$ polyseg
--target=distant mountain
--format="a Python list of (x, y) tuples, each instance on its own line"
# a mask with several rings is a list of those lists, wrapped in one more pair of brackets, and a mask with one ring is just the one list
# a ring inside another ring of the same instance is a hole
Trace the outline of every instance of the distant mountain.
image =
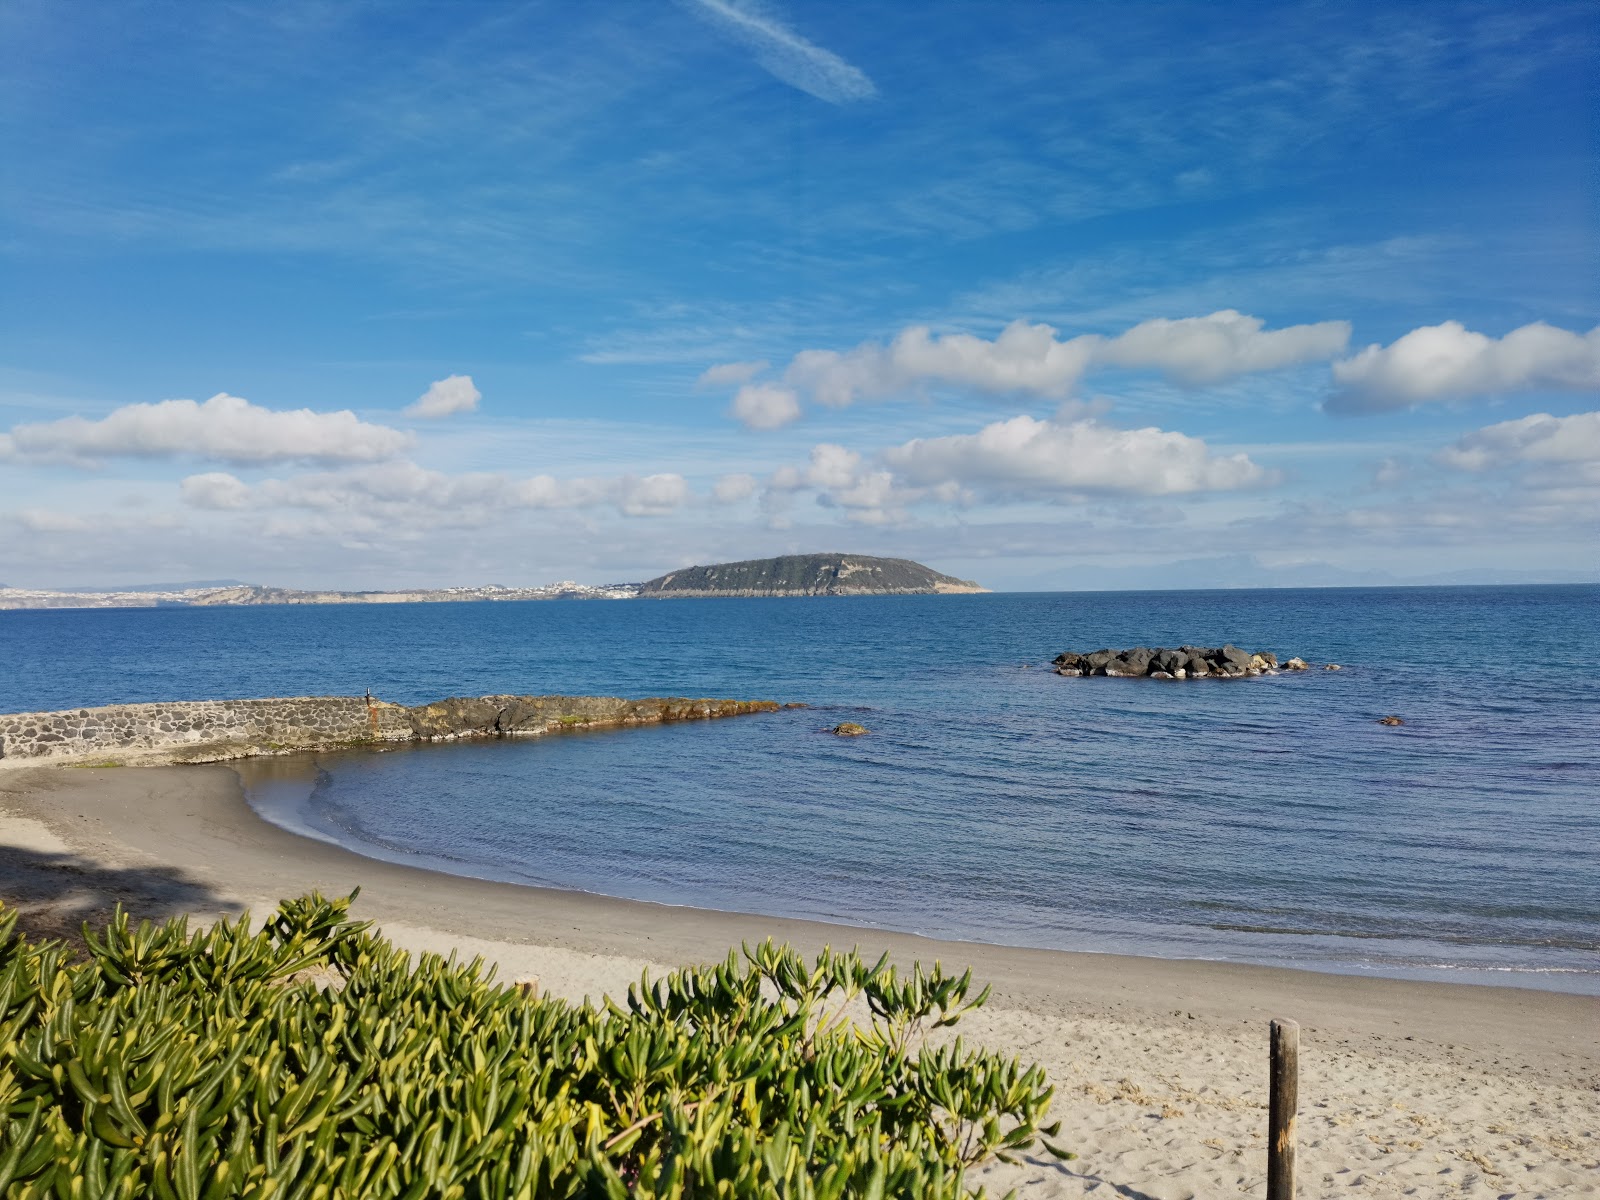
[(685, 568), (641, 584), (638, 595), (649, 598), (672, 598), (738, 596), (821, 596), (976, 593), (988, 591), (976, 583), (939, 573), (911, 560), (840, 554), (798, 555)]

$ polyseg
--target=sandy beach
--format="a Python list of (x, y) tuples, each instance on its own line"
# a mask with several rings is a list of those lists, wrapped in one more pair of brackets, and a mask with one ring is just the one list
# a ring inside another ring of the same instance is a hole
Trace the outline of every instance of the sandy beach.
[(249, 809), (238, 774), (223, 767), (31, 768), (0, 773), (0, 897), (23, 910), (26, 929), (65, 933), (119, 901), (139, 915), (214, 917), (316, 889), (332, 894), (363, 888), (355, 911), (404, 947), (484, 955), (508, 979), (538, 977), (542, 991), (575, 999), (621, 992), (643, 972), (724, 956), (729, 946), (770, 936), (808, 950), (827, 944), (966, 966), (995, 986), (992, 1001), (961, 1025), (964, 1036), (1043, 1064), (1056, 1086), (1062, 1143), (1079, 1157), (1065, 1164), (1044, 1158), (986, 1173), (992, 1191), (1017, 1186), (1026, 1197), (1119, 1196), (1162, 1200), (1264, 1194), (1267, 1020), (1282, 1015), (1302, 1024), (1300, 1192), (1305, 1197), (1564, 1197), (1600, 1195), (1600, 999), (1519, 989), (1409, 982), (1226, 964), (1013, 949), (797, 921), (669, 907), (455, 877), (366, 858), (270, 825)]

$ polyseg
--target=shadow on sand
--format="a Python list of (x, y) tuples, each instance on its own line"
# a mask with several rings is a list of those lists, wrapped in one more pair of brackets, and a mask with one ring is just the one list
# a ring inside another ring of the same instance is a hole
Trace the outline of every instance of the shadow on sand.
[[(1126, 1184), (1122, 1184), (1090, 1171), (1073, 1169), (1079, 1164), (1077, 1160), (1065, 1162), (1035, 1154), (1022, 1155), (1020, 1161), (1037, 1170), (1043, 1177), (1055, 1176), (1058, 1180), (1073, 1181), (1082, 1186), (1084, 1191), (1098, 1193), (1100, 1189), (1128, 1200), (1158, 1200), (1155, 1196)], [(1063, 1141), (1071, 1140), (1063, 1136)]]
[(43, 851), (0, 845), (0, 901), (19, 913), (18, 931), (33, 939), (58, 938), (82, 948), (81, 925), (87, 920), (93, 928), (106, 924), (118, 903), (135, 919), (164, 920), (175, 915), (192, 914), (203, 919), (236, 914), (241, 908), (180, 870), (167, 867), (109, 867), (71, 853)]

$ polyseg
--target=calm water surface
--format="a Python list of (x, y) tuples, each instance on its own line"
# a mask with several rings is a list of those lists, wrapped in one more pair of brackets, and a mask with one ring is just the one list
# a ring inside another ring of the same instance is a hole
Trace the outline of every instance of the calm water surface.
[[(518, 741), (318, 756), (313, 788), (257, 794), (267, 816), (370, 854), (457, 872), (687, 905), (809, 917), (1010, 944), (1247, 961), (1600, 992), (1600, 588), (1533, 587), (962, 596), (0, 613), (0, 712), (170, 698), (373, 693), (403, 703), (490, 692), (723, 695), (810, 702), (815, 708), (736, 720)], [(1044, 667), (1059, 650), (1227, 641), (1346, 668), (1252, 680), (1177, 682), (1057, 678)], [(843, 741), (823, 731), (843, 718), (868, 725), (871, 736)], [(1390, 711), (1407, 720), (1398, 730), (1374, 723)]]

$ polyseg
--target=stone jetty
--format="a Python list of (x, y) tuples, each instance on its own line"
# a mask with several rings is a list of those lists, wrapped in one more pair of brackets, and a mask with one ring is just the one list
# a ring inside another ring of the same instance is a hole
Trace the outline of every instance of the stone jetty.
[(451, 698), (411, 708), (366, 697), (312, 697), (149, 703), (0, 715), (0, 767), (73, 763), (99, 765), (214, 762), (294, 752), (382, 746), (387, 744), (533, 736), (589, 729), (707, 719), (779, 710), (777, 702), (717, 699), (581, 697), (558, 695), (492, 695)]
[(1298, 671), (1307, 669), (1307, 664), (1300, 658), (1291, 658), (1281, 665), (1277, 656), (1270, 652), (1253, 652), (1228, 644), (1217, 648), (1186, 645), (1174, 649), (1138, 647), (1122, 651), (1103, 649), (1084, 654), (1066, 652), (1052, 660), (1056, 673), (1065, 676), (1133, 677), (1178, 680), (1201, 678), (1236, 678), (1278, 674), (1281, 670)]

